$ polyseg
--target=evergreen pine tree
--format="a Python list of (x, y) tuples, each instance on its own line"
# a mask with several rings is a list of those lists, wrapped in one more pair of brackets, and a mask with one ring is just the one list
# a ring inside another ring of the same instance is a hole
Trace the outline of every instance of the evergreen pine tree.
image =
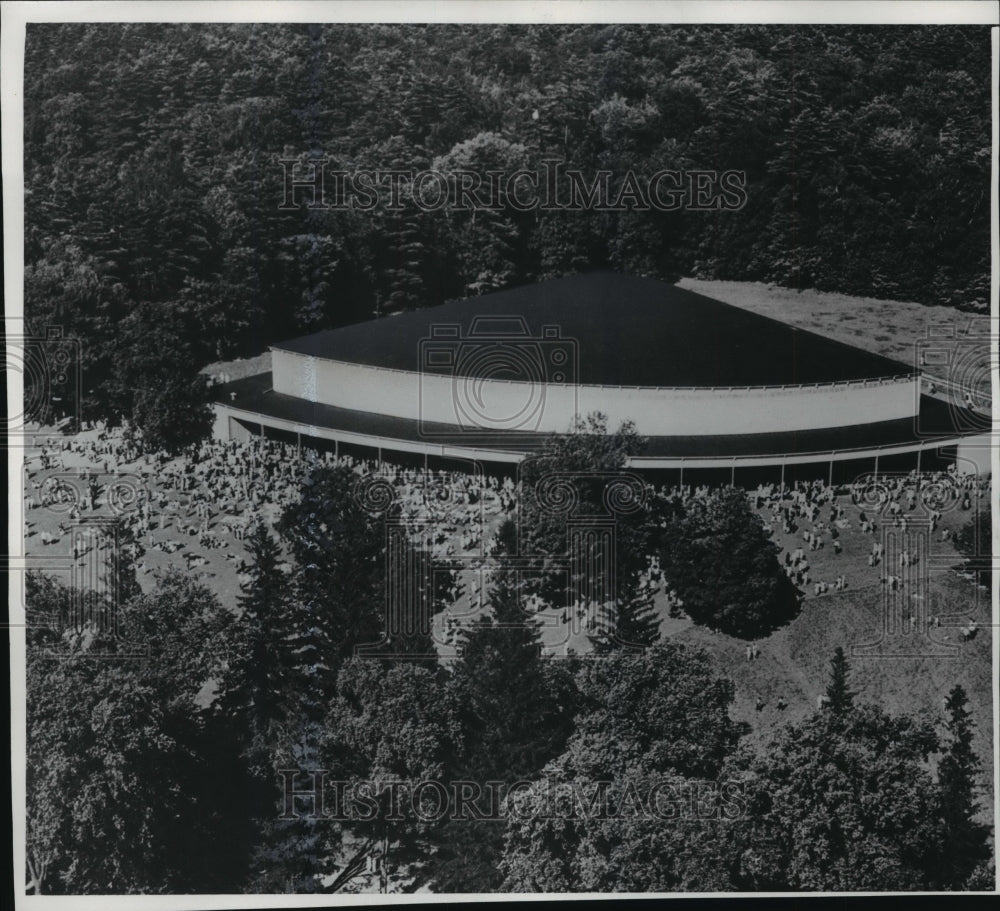
[(287, 719), (293, 681), (292, 664), (292, 607), (285, 578), (278, 568), (281, 556), (280, 549), (263, 524), (258, 524), (246, 540), (250, 559), (249, 578), (238, 601), (241, 614), (234, 653), (219, 687), (219, 709), (240, 729), (242, 745), (247, 754), (259, 759), (262, 752), (267, 754), (273, 727)]
[[(537, 624), (526, 614), (521, 589), (507, 573), (497, 578), (491, 591), (492, 617), (482, 618), (465, 634), (461, 654), (450, 681), (458, 704), (464, 750), (452, 773), (456, 780), (478, 783), (485, 788), (487, 782), (494, 782), (495, 808), (506, 795), (505, 785), (535, 777), (548, 761), (560, 753), (571, 731), (576, 704), (576, 691), (566, 663), (543, 657)], [(439, 850), (433, 875), (437, 888), (443, 891), (494, 891), (502, 881), (498, 866), (503, 847), (503, 827), (496, 817), (484, 820), (457, 818), (448, 822), (439, 833)]]
[(497, 578), (491, 591), (492, 617), (482, 619), (463, 635), (461, 656), (454, 670), (453, 683), (468, 710), (464, 713), (467, 761), (477, 780), (497, 777), (513, 781), (538, 769), (553, 755), (552, 744), (559, 744), (569, 729), (570, 717), (561, 716), (566, 707), (559, 705), (560, 693), (552, 689), (554, 676), (563, 678), (544, 656), (537, 623), (527, 614), (519, 587), (507, 573)]
[(964, 689), (957, 684), (945, 699), (945, 708), (948, 714), (946, 728), (949, 738), (938, 771), (938, 791), (943, 828), (943, 854), (941, 868), (941, 888), (962, 889), (977, 866), (989, 856), (988, 840), (989, 828), (975, 820), (979, 807), (975, 794), (981, 763), (972, 746), (974, 724)]
[(849, 689), (848, 684), (850, 669), (842, 647), (837, 646), (831, 661), (831, 676), (826, 692), (831, 712), (837, 714), (842, 714), (852, 708), (855, 693)]
[(279, 568), (282, 557), (280, 546), (261, 522), (248, 535), (249, 577), (237, 602), (241, 612), (229, 665), (220, 682), (217, 707), (223, 729), (231, 736), (238, 755), (233, 787), (242, 795), (241, 808), (253, 833), (248, 885), (253, 889), (304, 892), (315, 891), (324, 860), (321, 823), (306, 813), (283, 817), (285, 800), (279, 770), (318, 768), (316, 752), (321, 725), (317, 714), (322, 711), (310, 689), (312, 648), (309, 618), (291, 593), (286, 577)]
[(595, 642), (595, 648), (599, 651), (607, 647), (648, 647), (660, 640), (659, 620), (654, 610), (652, 597), (639, 589), (637, 585), (630, 585), (628, 591), (619, 597), (614, 616), (613, 638), (600, 644)]

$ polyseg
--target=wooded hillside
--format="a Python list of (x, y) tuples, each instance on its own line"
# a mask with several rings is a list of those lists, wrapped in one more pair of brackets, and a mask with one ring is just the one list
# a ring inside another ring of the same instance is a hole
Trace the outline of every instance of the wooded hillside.
[[(130, 415), (139, 378), (160, 368), (184, 372), (220, 358), (257, 353), (274, 340), (492, 289), (603, 266), (673, 280), (682, 275), (749, 280), (985, 310), (989, 276), (990, 48), (986, 27), (530, 26), (35, 24), (28, 26), (25, 68), (26, 314), (34, 326), (59, 325), (83, 340), (87, 415)], [(282, 208), (285, 174), (280, 159), (326, 155), (331, 170), (543, 170), (546, 159), (589, 175), (732, 169), (746, 173), (746, 204), (738, 211), (516, 211), (425, 211), (408, 200), (394, 209), (384, 193), (373, 210)]]

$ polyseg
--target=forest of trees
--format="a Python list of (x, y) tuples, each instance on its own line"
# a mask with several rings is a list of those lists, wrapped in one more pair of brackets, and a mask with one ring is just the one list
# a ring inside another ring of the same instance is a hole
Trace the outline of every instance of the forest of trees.
[[(984, 769), (971, 746), (976, 721), (962, 687), (951, 688), (938, 724), (856, 702), (842, 650), (833, 659), (825, 705), (803, 720), (785, 725), (762, 747), (740, 745), (747, 728), (730, 717), (735, 685), (717, 673), (704, 651), (672, 642), (609, 650), (598, 660), (546, 658), (516, 590), (500, 584), (491, 594), (495, 614), (465, 631), (461, 658), (447, 669), (436, 662), (340, 657), (351, 631), (317, 645), (302, 587), (275, 584), (275, 544), (261, 531), (252, 542), (253, 569), (237, 620), (207, 589), (177, 573), (165, 576), (150, 595), (132, 594), (120, 611), (125, 628), (150, 649), (146, 661), (93, 656), (94, 640), (36, 630), (28, 653), (27, 822), (28, 889), (36, 894), (215, 892), (334, 892), (352, 880), (352, 856), (380, 852), (383, 880), (441, 891), (891, 890), (992, 888), (991, 829), (977, 820)], [(450, 811), (431, 820), (410, 802), (391, 797), (429, 783), (443, 787), (497, 786), (492, 817)], [(331, 812), (347, 785), (374, 787), (370, 813), (362, 819)], [(28, 595), (36, 609), (55, 615), (67, 592), (33, 575)], [(378, 613), (371, 603), (355, 598), (356, 630)], [(347, 564), (358, 555), (345, 537), (334, 555)], [(288, 802), (289, 775), (306, 800)], [(555, 806), (547, 798), (550, 787), (563, 797)]]
[[(56, 324), (81, 341), (84, 364), (83, 416), (161, 423), (199, 395), (189, 378), (216, 359), (255, 354), (275, 340), (501, 287), (602, 267), (673, 280), (682, 275), (751, 280), (985, 310), (989, 278), (990, 46), (986, 27), (538, 26), (35, 24), (28, 27), (25, 63), (26, 316), (33, 330)], [(403, 190), (398, 208), (382, 193), (374, 210), (284, 208), (283, 160), (327, 156), (330, 170), (542, 170), (547, 159), (590, 174), (649, 176), (659, 170), (737, 170), (746, 174), (746, 204), (738, 211), (421, 210)], [(174, 406), (151, 416), (150, 398), (167, 381)]]
[[(545, 574), (504, 572), (504, 542), (488, 591), (489, 611), (461, 631), (459, 655), (447, 664), (436, 660), (428, 623), (359, 656), (387, 633), (386, 518), (363, 510), (351, 469), (343, 465), (315, 469), (299, 501), (286, 505), (274, 535), (260, 524), (247, 539), (248, 568), (235, 614), (202, 583), (177, 570), (163, 574), (149, 593), (140, 591), (129, 559), (118, 562), (120, 639), (69, 622), (69, 592), (52, 578), (28, 576), (27, 753), (27, 878), (33, 893), (336, 892), (356, 879), (367, 857), (379, 857), (380, 886), (446, 892), (531, 891), (980, 889), (990, 887), (991, 828), (979, 821), (985, 770), (972, 745), (977, 720), (962, 687), (952, 687), (937, 726), (924, 716), (894, 715), (857, 701), (843, 649), (834, 654), (824, 704), (804, 720), (777, 728), (771, 743), (748, 745), (749, 726), (729, 714), (737, 691), (704, 650), (660, 637), (624, 556), (618, 563), (618, 605), (590, 657), (544, 653), (540, 625), (527, 600)], [(717, 614), (700, 603), (692, 619), (751, 637), (788, 621), (783, 594), (771, 588), (774, 547), (750, 534), (729, 562), (745, 591), (723, 579)], [(607, 474), (637, 438), (628, 424), (611, 434), (598, 415), (544, 449), (531, 483), (542, 484), (546, 468), (567, 466), (587, 481)], [(695, 525), (704, 539), (720, 539), (747, 518), (721, 494), (708, 510), (668, 517), (650, 507), (624, 529), (624, 539), (652, 545)], [(492, 804), (445, 802), (443, 814), (423, 812), (429, 788), (481, 791), (490, 786)], [(696, 567), (665, 566), (667, 577), (696, 601), (703, 586)], [(368, 813), (346, 813), (348, 788), (369, 788)], [(549, 523), (536, 543), (550, 553), (556, 529)], [(122, 645), (143, 648), (146, 657), (115, 657)]]

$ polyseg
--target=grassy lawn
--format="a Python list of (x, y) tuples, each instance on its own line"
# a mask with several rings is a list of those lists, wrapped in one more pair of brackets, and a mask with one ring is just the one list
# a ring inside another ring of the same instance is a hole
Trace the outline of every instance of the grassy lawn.
[[(988, 317), (967, 315), (947, 306), (930, 306), (912, 302), (889, 301), (807, 289), (802, 291), (756, 282), (719, 281), (685, 278), (677, 283), (680, 287), (842, 342), (913, 365), (921, 365), (916, 358), (917, 342), (928, 339), (928, 332), (934, 333), (934, 347), (953, 347), (956, 342), (967, 345), (962, 339), (972, 329), (973, 335), (983, 335), (989, 331)], [(927, 370), (948, 379), (947, 368)], [(955, 332), (958, 338), (950, 340), (939, 336)], [(988, 343), (984, 337), (980, 343), (986, 351)]]
[[(690, 624), (675, 634), (677, 639), (705, 649), (715, 661), (719, 671), (734, 681), (737, 693), (732, 716), (751, 724), (750, 742), (766, 742), (780, 725), (805, 718), (816, 710), (817, 696), (824, 692), (829, 678), (829, 662), (837, 645), (843, 647), (851, 665), (850, 683), (858, 701), (876, 704), (891, 714), (905, 713), (939, 724), (944, 720), (943, 699), (956, 683), (965, 688), (977, 726), (974, 746), (983, 764), (982, 819), (992, 819), (992, 631), (987, 622), (989, 615), (988, 594), (954, 575), (943, 574), (931, 580), (930, 591), (941, 612), (954, 615), (954, 626), (932, 630), (927, 653), (941, 652), (954, 645), (954, 655), (930, 654), (920, 657), (853, 656), (852, 648), (878, 640), (881, 626), (883, 592), (881, 585), (807, 600), (798, 618), (759, 643), (761, 657), (748, 663), (743, 642)], [(963, 641), (958, 628), (973, 613), (979, 617), (980, 630), (972, 641)], [(921, 642), (919, 634), (895, 640), (901, 645)], [(789, 705), (781, 712), (775, 704), (782, 697)], [(761, 711), (755, 710), (758, 697), (766, 703)]]

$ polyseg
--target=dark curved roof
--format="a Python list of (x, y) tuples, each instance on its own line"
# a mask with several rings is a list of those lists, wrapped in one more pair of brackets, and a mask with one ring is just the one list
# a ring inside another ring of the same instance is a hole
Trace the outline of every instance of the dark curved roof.
[(393, 369), (511, 379), (532, 379), (600, 385), (684, 387), (763, 386), (824, 383), (913, 374), (910, 366), (659, 281), (606, 272), (595, 272), (524, 286), (314, 334), (271, 346), (275, 349)]

